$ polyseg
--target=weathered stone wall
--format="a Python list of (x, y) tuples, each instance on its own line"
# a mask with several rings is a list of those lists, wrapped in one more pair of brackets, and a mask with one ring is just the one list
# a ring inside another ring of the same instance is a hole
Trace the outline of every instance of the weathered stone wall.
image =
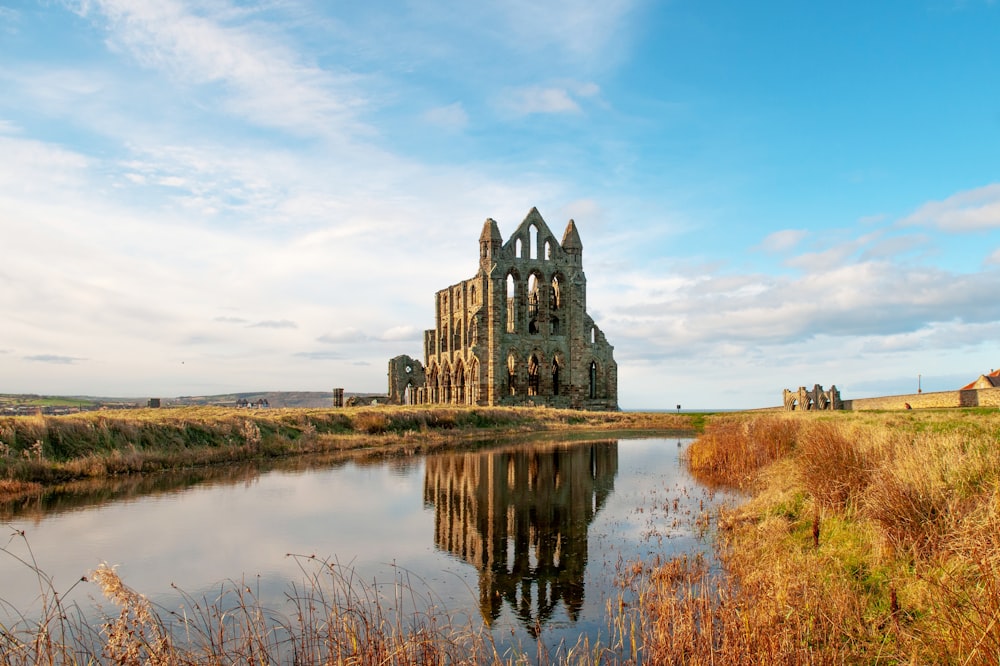
[(844, 409), (857, 411), (868, 410), (905, 410), (908, 403), (912, 409), (940, 408), (951, 407), (973, 407), (977, 406), (1000, 407), (1000, 387), (989, 388), (922, 393), (847, 400), (843, 401)]
[(388, 366), (388, 402), (392, 404), (415, 404), (421, 389), (425, 388), (425, 373), (422, 363), (418, 360), (405, 355), (401, 355), (389, 360)]
[(617, 411), (617, 364), (605, 335), (586, 312), (586, 279), (582, 263), (583, 246), (573, 220), (569, 221), (561, 243), (554, 236), (537, 210), (533, 209), (505, 243), (494, 220), (487, 219), (480, 238), (479, 271), (471, 278), (441, 290), (435, 296), (435, 328), (425, 331), (424, 346), (426, 387), (418, 392), (418, 402), (487, 405), (533, 405)]

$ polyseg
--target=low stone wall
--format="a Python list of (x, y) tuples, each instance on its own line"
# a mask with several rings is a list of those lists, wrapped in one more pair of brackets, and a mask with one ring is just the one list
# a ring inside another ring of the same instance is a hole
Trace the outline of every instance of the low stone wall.
[(859, 411), (868, 410), (905, 410), (908, 403), (912, 409), (986, 406), (991, 407), (1000, 407), (1000, 387), (990, 388), (911, 394), (870, 398), (863, 398), (843, 401), (843, 409)]

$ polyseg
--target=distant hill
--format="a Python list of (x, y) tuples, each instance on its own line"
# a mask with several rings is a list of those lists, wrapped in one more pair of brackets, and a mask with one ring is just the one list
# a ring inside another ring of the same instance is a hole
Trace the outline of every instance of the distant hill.
[[(270, 408), (325, 408), (333, 406), (333, 392), (307, 391), (263, 391), (197, 396), (159, 397), (161, 407), (210, 405), (223, 406), (235, 406), (239, 400), (252, 403), (264, 399)], [(37, 410), (49, 413), (106, 408), (125, 408), (146, 407), (148, 397), (55, 396), (31, 394), (0, 394), (0, 413), (27, 413)], [(363, 396), (384, 401), (385, 395), (351, 393), (345, 392), (345, 398)]]
[(201, 405), (220, 405), (233, 406), (241, 399), (252, 403), (262, 399), (267, 401), (269, 407), (274, 408), (288, 407), (293, 408), (320, 408), (333, 406), (333, 392), (283, 392), (279, 391), (269, 392), (246, 392), (205, 396), (181, 396), (173, 398), (163, 398), (161, 402), (164, 406)]

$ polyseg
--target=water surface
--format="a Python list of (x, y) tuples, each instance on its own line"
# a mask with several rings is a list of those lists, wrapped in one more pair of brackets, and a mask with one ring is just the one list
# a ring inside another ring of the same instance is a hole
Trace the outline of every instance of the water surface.
[[(281, 608), (291, 586), (319, 567), (310, 557), (340, 566), (390, 599), (404, 586), (420, 602), (443, 608), (459, 619), (489, 625), (499, 640), (532, 642), (540, 630), (546, 644), (574, 643), (582, 631), (596, 639), (607, 634), (604, 619), (607, 599), (615, 595), (614, 576), (623, 563), (712, 550), (694, 520), (726, 499), (699, 486), (688, 474), (679, 456), (688, 440), (648, 438), (636, 439), (502, 443), (450, 452), (369, 462), (287, 461), (284, 468), (263, 469), (247, 465), (122, 480), (83, 488), (75, 494), (49, 493), (3, 510), (10, 530), (25, 530), (26, 541), (13, 535), (0, 559), (0, 598), (24, 614), (38, 607), (38, 578), (13, 554), (29, 561), (32, 555), (60, 592), (103, 562), (115, 565), (125, 583), (168, 609), (199, 598), (214, 599), (225, 581), (245, 581), (270, 608)], [(68, 598), (88, 609), (102, 602), (93, 584), (75, 586)]]

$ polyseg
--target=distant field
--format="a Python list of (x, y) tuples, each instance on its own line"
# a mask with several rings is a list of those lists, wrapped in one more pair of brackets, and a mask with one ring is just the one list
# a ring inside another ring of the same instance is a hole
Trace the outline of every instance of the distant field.
[(100, 403), (94, 399), (78, 397), (45, 396), (31, 395), (22, 395), (4, 394), (0, 396), (0, 407), (8, 406), (67, 407), (89, 407), (96, 406)]

